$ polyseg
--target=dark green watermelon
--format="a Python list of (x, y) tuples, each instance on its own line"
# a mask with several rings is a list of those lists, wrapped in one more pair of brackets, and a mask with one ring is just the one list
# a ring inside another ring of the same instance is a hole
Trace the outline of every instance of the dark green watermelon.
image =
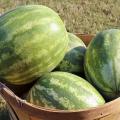
[(104, 104), (105, 102), (103, 98), (93, 86), (88, 82), (82, 78), (77, 76), (70, 73), (64, 72), (52, 72), (45, 75), (36, 82), (29, 92), (27, 97), (27, 101), (38, 106), (42, 106), (42, 107), (59, 109), (64, 110), (74, 110), (88, 108), (95, 107)]
[(88, 80), (101, 92), (106, 99), (111, 100), (120, 96), (120, 30), (116, 29), (108, 29), (110, 30), (106, 30), (99, 33), (97, 35), (91, 42), (88, 47), (87, 50), (85, 57), (85, 72)]
[(68, 72), (73, 73), (79, 75), (77, 74), (82, 74), (84, 73), (84, 69), (83, 65), (84, 61), (84, 57), (86, 49), (86, 47), (82, 40), (72, 33), (68, 33), (69, 41), (67, 52), (68, 53), (66, 53), (64, 58), (61, 62), (57, 67), (56, 70)]

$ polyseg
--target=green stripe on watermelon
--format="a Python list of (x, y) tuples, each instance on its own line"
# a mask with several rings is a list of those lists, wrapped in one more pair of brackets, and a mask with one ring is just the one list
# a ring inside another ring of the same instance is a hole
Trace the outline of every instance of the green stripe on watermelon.
[(119, 52), (120, 48), (120, 30), (116, 29), (108, 29), (110, 30), (106, 30), (99, 33), (97, 35), (91, 42), (88, 47), (86, 54), (85, 61), (85, 71), (87, 75), (87, 77), (96, 88), (103, 94), (105, 98), (111, 100), (120, 96), (120, 92), (119, 94), (120, 88), (120, 68), (119, 70), (120, 62), (119, 63), (120, 56)]
[(51, 72), (41, 77), (34, 85), (29, 92), (26, 99), (29, 102), (36, 105), (48, 108), (52, 108), (64, 110), (74, 110), (86, 108), (95, 107), (104, 104), (105, 102), (103, 98), (92, 85), (82, 78), (77, 76), (70, 73), (64, 72)]
[(7, 13), (6, 13), (0, 17), (0, 68), (1, 68), (0, 72), (0, 76), (5, 79), (12, 84), (20, 85), (22, 84), (26, 84), (31, 82), (41, 75), (54, 69), (60, 62), (63, 58), (65, 54), (67, 48), (68, 42), (68, 35), (65, 26), (60, 18), (57, 13), (54, 12), (54, 11), (47, 7), (40, 5), (30, 5), (26, 6), (21, 6)]
[(81, 74), (81, 75), (84, 74), (84, 66), (83, 68), (84, 61), (84, 57), (86, 49), (86, 47), (82, 40), (75, 35), (71, 33), (68, 33), (69, 41), (67, 52), (64, 58), (61, 62), (57, 67), (55, 70), (63, 71), (73, 73), (78, 75)]

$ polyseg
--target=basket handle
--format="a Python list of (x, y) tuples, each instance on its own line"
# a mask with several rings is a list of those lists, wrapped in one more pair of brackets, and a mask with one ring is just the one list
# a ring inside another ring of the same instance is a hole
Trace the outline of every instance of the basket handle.
[[(16, 103), (16, 104), (18, 107), (21, 107), (23, 105), (23, 103), (25, 103), (26, 102), (26, 100), (22, 100), (22, 99), (20, 99), (19, 97), (14, 94), (14, 92), (13, 92), (4, 84), (0, 82), (0, 94), (6, 101), (9, 101), (8, 103), (11, 103), (12, 101), (9, 98), (11, 97), (12, 100), (14, 100), (14, 103)], [(9, 99), (9, 100), (8, 100)]]
[(3, 91), (9, 90), (10, 93), (14, 94), (6, 85), (5, 83), (0, 82), (0, 93), (3, 89)]
[[(6, 101), (7, 99), (5, 95), (7, 94), (11, 94), (10, 95), (15, 97), (16, 99), (16, 96), (6, 85), (1, 82), (0, 83), (0, 94)], [(19, 120), (16, 114), (16, 113), (12, 107), (10, 103), (10, 102), (7, 101), (7, 106), (9, 113), (9, 115), (11, 120)], [(17, 99), (16, 100), (17, 102)], [(18, 101), (18, 103), (19, 103), (19, 102)]]
[(4, 99), (5, 94), (8, 94), (12, 96), (16, 97), (16, 96), (6, 85), (1, 82), (0, 83), (0, 94)]
[(1, 95), (1, 91), (5, 89), (3, 88), (7, 88), (6, 87), (1, 81), (0, 84), (0, 93)]

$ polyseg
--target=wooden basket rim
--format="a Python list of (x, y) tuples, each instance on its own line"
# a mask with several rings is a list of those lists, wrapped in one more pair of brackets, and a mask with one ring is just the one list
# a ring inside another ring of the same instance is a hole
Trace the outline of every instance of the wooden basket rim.
[[(99, 105), (101, 106), (86, 109), (76, 110), (60, 110), (48, 108), (38, 106), (30, 103), (25, 100), (24, 100), (17, 96), (6, 86), (2, 83), (0, 81), (0, 86), (1, 88), (2, 85), (2, 89), (0, 88), (0, 93), (2, 96), (3, 98), (4, 96), (6, 101), (6, 97), (8, 97), (9, 95), (10, 99), (12, 99), (16, 100), (17, 104), (19, 104), (19, 106), (21, 106), (25, 105), (27, 107), (28, 106), (36, 108), (35, 109), (51, 112), (51, 111), (54, 112), (58, 112), (62, 113), (65, 112), (63, 113), (81, 112), (95, 110), (101, 108), (107, 107), (113, 104), (118, 102), (119, 104), (120, 102), (120, 97), (117, 98), (111, 101), (104, 104), (105, 105)], [(11, 101), (12, 102), (15, 104), (15, 102)], [(20, 104), (18, 103), (21, 102)]]

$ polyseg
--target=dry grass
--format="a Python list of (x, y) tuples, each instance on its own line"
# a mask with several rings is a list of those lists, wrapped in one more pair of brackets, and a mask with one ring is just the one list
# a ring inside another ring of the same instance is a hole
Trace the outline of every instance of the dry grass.
[(104, 29), (111, 28), (119, 28), (120, 26), (120, 1), (118, 0), (0, 0), (1, 8), (0, 6), (0, 10), (3, 14), (3, 12), (9, 10), (7, 9), (13, 8), (19, 5), (28, 4), (42, 4), (50, 7), (60, 14), (61, 17), (66, 24), (67, 29), (71, 32), (91, 33), (95, 33)]
[[(68, 31), (73, 32), (77, 32), (94, 34), (98, 32), (99, 31), (109, 28), (120, 28), (120, 0), (0, 0), (0, 13), (5, 13), (3, 12), (10, 10), (8, 9), (14, 8), (19, 5), (34, 4), (42, 4), (52, 8), (53, 9), (57, 12), (58, 12), (61, 17), (65, 23), (68, 30)], [(5, 103), (3, 99), (1, 97), (0, 102), (0, 106), (5, 106)], [(2, 114), (1, 114), (0, 113), (0, 118), (4, 119), (6, 117), (2, 118), (1, 116), (2, 115), (4, 116), (5, 111), (2, 111)], [(1, 108), (0, 110), (2, 110)]]

